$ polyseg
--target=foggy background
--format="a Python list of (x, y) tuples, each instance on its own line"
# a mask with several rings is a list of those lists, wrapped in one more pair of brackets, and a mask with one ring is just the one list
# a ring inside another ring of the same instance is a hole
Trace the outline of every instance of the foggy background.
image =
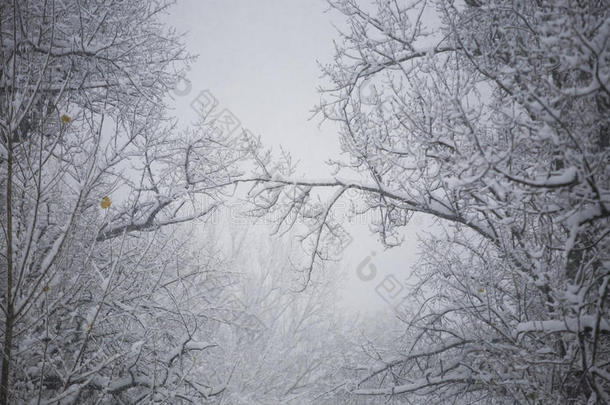
[[(228, 108), (240, 122), (242, 128), (260, 136), (263, 144), (277, 152), (280, 145), (298, 162), (297, 176), (302, 177), (328, 177), (333, 173), (325, 161), (340, 158), (338, 126), (328, 120), (321, 124), (321, 116), (312, 116), (312, 109), (320, 101), (319, 86), (325, 86), (318, 63), (327, 64), (333, 62), (333, 41), (344, 19), (335, 12), (329, 12), (326, 1), (235, 0), (221, 1), (182, 0), (169, 10), (168, 24), (185, 34), (184, 41), (189, 52), (198, 56), (187, 75), (188, 82), (182, 83), (172, 94), (174, 109), (182, 127), (197, 120), (197, 98), (203, 99), (202, 92), (209, 92), (217, 99), (219, 109)], [(368, 314), (380, 312), (391, 314), (393, 306), (405, 288), (410, 266), (415, 263), (417, 256), (417, 232), (429, 227), (431, 223), (421, 216), (415, 216), (403, 232), (404, 240), (402, 245), (392, 249), (384, 249), (377, 237), (369, 231), (367, 218), (357, 218), (345, 227), (352, 233), (353, 241), (346, 249), (338, 266), (346, 279), (341, 293), (343, 305), (357, 312)], [(256, 225), (257, 232), (248, 232), (248, 239), (269, 235), (269, 230)], [(239, 212), (226, 214), (223, 218), (239, 216)], [(358, 276), (359, 269), (370, 281)], [(323, 271), (336, 271), (329, 268)]]

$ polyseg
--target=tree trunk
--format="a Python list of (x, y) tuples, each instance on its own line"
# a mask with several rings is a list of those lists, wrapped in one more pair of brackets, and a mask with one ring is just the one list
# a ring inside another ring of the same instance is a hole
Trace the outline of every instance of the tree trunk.
[(13, 269), (12, 256), (12, 165), (13, 161), (12, 156), (12, 141), (10, 133), (7, 142), (8, 147), (7, 168), (6, 203), (6, 253), (7, 267), (6, 306), (4, 336), (4, 342), (2, 364), (2, 372), (0, 384), (0, 405), (8, 405), (9, 380), (11, 361), (12, 335), (13, 330), (14, 314), (12, 291), (13, 276), (12, 271)]

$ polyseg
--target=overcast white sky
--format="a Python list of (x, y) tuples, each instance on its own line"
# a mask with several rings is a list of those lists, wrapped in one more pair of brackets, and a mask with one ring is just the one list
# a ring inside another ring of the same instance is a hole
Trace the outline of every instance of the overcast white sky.
[[(339, 155), (337, 129), (331, 122), (318, 127), (319, 119), (308, 120), (312, 109), (319, 100), (317, 88), (322, 82), (317, 61), (328, 64), (333, 58), (333, 39), (337, 37), (333, 23), (341, 24), (342, 18), (335, 13), (328, 13), (327, 2), (319, 0), (180, 0), (172, 10), (168, 22), (182, 32), (188, 32), (185, 41), (190, 52), (200, 56), (188, 75), (192, 87), (188, 94), (176, 98), (176, 115), (184, 122), (194, 121), (196, 114), (189, 104), (203, 91), (208, 89), (217, 99), (221, 108), (227, 108), (240, 120), (243, 127), (260, 136), (265, 144), (276, 148), (281, 145), (300, 161), (300, 174), (317, 177), (328, 176), (330, 172), (324, 162)], [(341, 264), (348, 278), (343, 294), (345, 304), (352, 308), (367, 312), (385, 310), (389, 307), (378, 295), (384, 295), (394, 303), (390, 296), (398, 291), (408, 274), (408, 269), (416, 257), (415, 223), (407, 229), (404, 246), (384, 252), (376, 237), (370, 234), (366, 225), (353, 225), (354, 241), (347, 250)], [(378, 273), (369, 281), (363, 281), (356, 275), (359, 269), (362, 274), (369, 275), (376, 269)]]

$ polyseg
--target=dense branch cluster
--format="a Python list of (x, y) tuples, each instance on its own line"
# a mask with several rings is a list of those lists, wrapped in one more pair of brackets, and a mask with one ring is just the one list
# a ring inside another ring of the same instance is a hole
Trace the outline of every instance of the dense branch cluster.
[[(210, 245), (203, 250), (179, 224), (212, 215), (221, 204), (227, 187), (240, 172), (237, 167), (246, 152), (241, 143), (218, 132), (204, 119), (193, 129), (180, 133), (166, 114), (165, 96), (192, 58), (186, 53), (176, 34), (160, 23), (169, 1), (56, 1), (4, 1), (0, 6), (0, 185), (2, 189), (0, 255), (2, 327), (2, 361), (0, 403), (198, 403), (215, 401), (242, 381), (232, 376), (237, 363), (235, 352), (247, 352), (243, 347), (254, 347), (248, 333), (265, 327), (253, 324), (251, 310), (232, 297), (240, 278)], [(239, 336), (237, 348), (223, 347), (219, 343)], [(307, 384), (311, 371), (300, 371), (302, 383)], [(285, 304), (298, 308), (301, 302)], [(287, 390), (272, 395), (289, 395)]]
[[(277, 188), (333, 188), (336, 194), (321, 205), (313, 239), (309, 273), (320, 260), (317, 241), (333, 236), (335, 227), (326, 219), (344, 190), (360, 190), (359, 212), (378, 212), (372, 226), (387, 246), (400, 244), (400, 230), (415, 212), (440, 218), (449, 236), (426, 241), (422, 263), (411, 277), (413, 285), (403, 318), (406, 332), (393, 356), (377, 357), (353, 391), (365, 395), (422, 395), (437, 401), (520, 403), (605, 403), (610, 401), (608, 283), (610, 278), (608, 256), (610, 101), (610, 15), (605, 1), (431, 1), (377, 2), (369, 8), (352, 0), (331, 1), (332, 7), (344, 15), (348, 23), (337, 45), (335, 63), (322, 67), (332, 83), (318, 113), (341, 124), (341, 144), (347, 160), (335, 162), (338, 173), (334, 178), (308, 181), (281, 175), (261, 183), (259, 190), (278, 193)], [(299, 204), (283, 204), (286, 210), (308, 212), (307, 198), (299, 197)]]

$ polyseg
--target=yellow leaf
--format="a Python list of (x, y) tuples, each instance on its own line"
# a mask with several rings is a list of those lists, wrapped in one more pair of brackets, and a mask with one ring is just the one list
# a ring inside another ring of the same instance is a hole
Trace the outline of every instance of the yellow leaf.
[(43, 287), (43, 291), (46, 292), (48, 292), (50, 288), (48, 287), (50, 286), (46, 285)]
[(71, 122), (71, 120), (70, 116), (69, 116), (65, 114), (61, 116), (61, 121), (63, 124), (67, 124)]
[(484, 291), (484, 289), (482, 288), (478, 288), (478, 293), (483, 293)]
[(110, 207), (111, 206), (111, 202), (109, 197), (108, 196), (104, 196), (106, 197), (103, 197), (100, 203), (102, 209), (106, 209)]

